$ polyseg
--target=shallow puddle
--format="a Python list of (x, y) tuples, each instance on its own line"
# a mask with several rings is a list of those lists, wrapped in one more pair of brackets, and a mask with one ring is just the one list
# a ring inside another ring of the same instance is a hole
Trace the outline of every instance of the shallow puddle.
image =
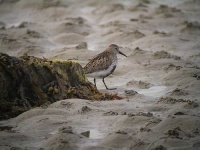
[(143, 95), (157, 98), (162, 96), (167, 93), (167, 87), (165, 86), (154, 86), (148, 89), (140, 89), (137, 91), (138, 93)]
[(159, 118), (164, 118), (164, 116), (163, 112), (150, 112), (152, 113), (154, 117)]
[(104, 133), (100, 132), (100, 131), (95, 129), (91, 129), (90, 132), (89, 138), (92, 139), (100, 139), (104, 137), (106, 135)]

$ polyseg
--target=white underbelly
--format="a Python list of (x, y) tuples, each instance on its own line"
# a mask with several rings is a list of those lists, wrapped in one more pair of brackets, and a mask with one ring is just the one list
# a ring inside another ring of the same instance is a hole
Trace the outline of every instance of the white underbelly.
[(117, 63), (117, 61), (114, 61), (109, 67), (108, 69), (102, 70), (88, 74), (85, 74), (89, 77), (96, 78), (102, 78), (109, 75), (113, 69), (114, 68), (116, 67)]

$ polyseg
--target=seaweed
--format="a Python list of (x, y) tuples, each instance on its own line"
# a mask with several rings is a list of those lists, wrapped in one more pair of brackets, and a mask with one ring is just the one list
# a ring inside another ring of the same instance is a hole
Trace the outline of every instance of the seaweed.
[(105, 100), (122, 99), (116, 94), (103, 94), (98, 91), (93, 84), (88, 81), (86, 77), (83, 69), (81, 65), (76, 62), (70, 61), (49, 60), (45, 58), (39, 58), (32, 56), (24, 55), (18, 58), (16, 57), (12, 57), (4, 53), (0, 53), (0, 120), (7, 119), (14, 117), (34, 107), (40, 106), (58, 101), (63, 99), (76, 98), (92, 100)]

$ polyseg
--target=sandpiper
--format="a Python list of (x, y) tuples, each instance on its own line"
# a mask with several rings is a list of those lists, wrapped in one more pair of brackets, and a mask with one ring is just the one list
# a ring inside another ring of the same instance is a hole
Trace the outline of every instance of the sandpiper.
[(118, 46), (114, 44), (111, 44), (105, 51), (99, 54), (91, 60), (86, 65), (84, 68), (86, 76), (95, 78), (94, 79), (94, 83), (96, 87), (96, 78), (101, 78), (107, 90), (113, 90), (117, 88), (108, 88), (106, 84), (105, 83), (104, 78), (105, 78), (111, 74), (116, 69), (117, 63), (117, 55), (118, 53), (127, 57), (127, 56), (120, 51)]

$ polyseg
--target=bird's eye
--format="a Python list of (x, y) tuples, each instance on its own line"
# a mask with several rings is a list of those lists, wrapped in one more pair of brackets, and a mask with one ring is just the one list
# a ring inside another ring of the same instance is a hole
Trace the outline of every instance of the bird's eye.
[(117, 46), (115, 49), (118, 50)]

